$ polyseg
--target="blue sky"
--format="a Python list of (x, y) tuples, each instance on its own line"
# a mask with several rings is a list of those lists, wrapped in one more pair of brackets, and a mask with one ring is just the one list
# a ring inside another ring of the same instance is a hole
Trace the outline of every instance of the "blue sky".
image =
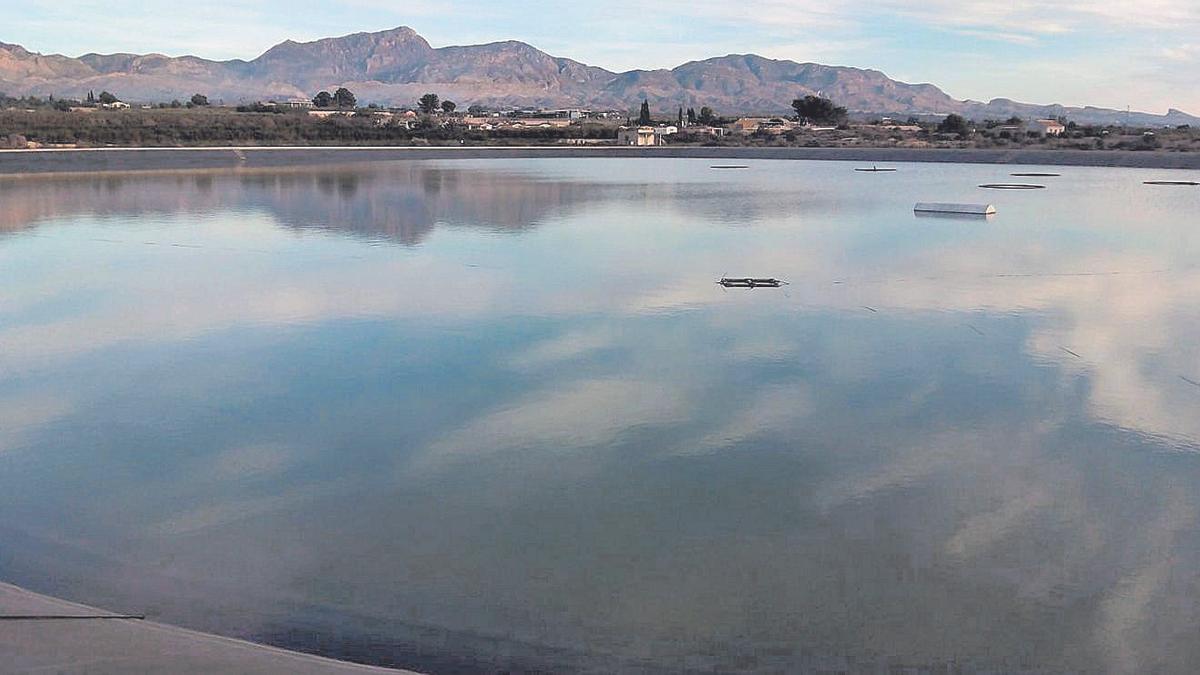
[(955, 97), (985, 100), (998, 96), (1039, 103), (1087, 104), (1162, 112), (1172, 106), (1200, 115), (1200, 0), (1060, 0), (1054, 3), (1032, 0), (748, 0), (737, 2), (662, 0), (652, 3), (612, 0), (600, 3), (499, 2), (476, 0), (265, 0), (250, 2), (231, 0), (143, 0), (136, 2), (121, 0), (8, 0), (0, 40), (45, 53), (130, 52), (190, 53), (211, 58), (252, 58), (283, 39), (303, 40), (409, 25), (437, 46), (516, 38), (555, 54), (618, 70), (640, 67), (672, 67), (689, 60), (730, 53), (755, 52), (769, 57), (876, 68), (905, 81), (934, 83)]

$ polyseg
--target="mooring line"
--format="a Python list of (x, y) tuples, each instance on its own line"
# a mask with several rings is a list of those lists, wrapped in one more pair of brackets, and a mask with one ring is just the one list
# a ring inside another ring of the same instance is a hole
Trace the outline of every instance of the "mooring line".
[(145, 620), (145, 615), (0, 615), (0, 621), (38, 621), (61, 620)]

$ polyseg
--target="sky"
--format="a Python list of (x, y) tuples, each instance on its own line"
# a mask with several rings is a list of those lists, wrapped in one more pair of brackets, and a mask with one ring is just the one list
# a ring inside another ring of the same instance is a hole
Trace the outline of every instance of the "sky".
[(284, 39), (306, 40), (410, 25), (436, 47), (511, 39), (526, 41), (552, 54), (615, 70), (672, 67), (691, 60), (734, 53), (755, 53), (774, 58), (878, 69), (902, 81), (933, 83), (957, 98), (987, 100), (1001, 96), (1027, 102), (1137, 109), (1161, 113), (1172, 107), (1200, 115), (1200, 0), (1059, 0), (1053, 4), (1039, 0), (659, 0), (653, 3), (613, 0), (600, 3), (496, 2), (492, 0), (193, 0), (187, 3), (176, 0), (8, 0), (0, 40), (40, 52), (76, 56), (90, 52), (189, 54), (217, 59), (252, 58)]

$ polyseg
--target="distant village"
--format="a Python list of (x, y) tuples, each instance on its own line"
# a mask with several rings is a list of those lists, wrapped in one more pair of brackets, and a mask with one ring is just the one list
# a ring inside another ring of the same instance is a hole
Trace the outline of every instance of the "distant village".
[[(795, 100), (791, 114), (730, 116), (717, 113), (710, 108), (679, 108), (665, 115), (643, 100), (639, 110), (543, 109), (472, 105), (463, 110), (455, 103), (428, 92), (409, 107), (361, 106), (353, 92), (341, 87), (334, 92), (320, 91), (312, 98), (292, 98), (232, 106), (212, 105), (207, 96), (197, 93), (187, 100), (153, 104), (131, 104), (108, 92), (89, 92), (83, 100), (0, 97), (0, 146), (11, 148), (86, 147), (101, 145), (177, 145), (339, 143), (366, 144), (546, 144), (654, 147), (673, 145), (949, 148), (998, 148), (1034, 145), (1059, 148), (1200, 151), (1200, 135), (1188, 128), (1156, 129), (1079, 125), (1067, 119), (966, 120), (959, 115), (930, 113), (899, 118), (849, 113), (832, 101), (812, 95)], [(179, 117), (186, 113), (204, 113), (204, 117)]]

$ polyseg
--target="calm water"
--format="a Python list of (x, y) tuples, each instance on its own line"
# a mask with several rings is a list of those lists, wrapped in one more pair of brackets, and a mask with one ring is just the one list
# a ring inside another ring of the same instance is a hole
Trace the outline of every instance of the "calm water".
[[(711, 171), (707, 160), (590, 160), (409, 162), (284, 172), (11, 179), (0, 181), (0, 579), (117, 610), (147, 612), (160, 620), (342, 657), (434, 670), (866, 670), (905, 665), (982, 670), (1189, 672), (1200, 658), (1200, 189), (1142, 186), (1149, 178), (1195, 179), (1196, 173), (1070, 168), (1041, 192), (985, 192), (974, 185), (1006, 180), (1013, 167), (902, 164), (897, 174), (855, 174), (846, 163), (752, 162), (748, 171)], [(914, 218), (914, 201), (992, 201), (1000, 211), (992, 220)], [(724, 291), (713, 282), (723, 275), (776, 275), (792, 283), (781, 290)]]

